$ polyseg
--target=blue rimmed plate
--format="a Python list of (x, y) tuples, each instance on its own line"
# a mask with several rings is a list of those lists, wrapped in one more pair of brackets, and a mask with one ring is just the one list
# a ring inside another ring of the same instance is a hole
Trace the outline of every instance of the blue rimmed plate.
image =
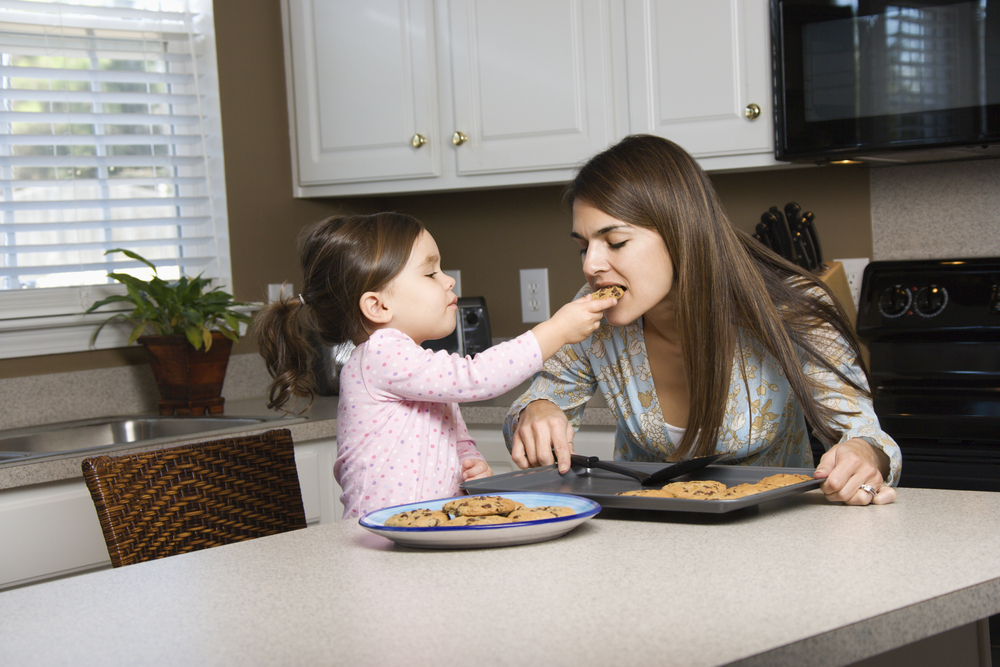
[(370, 531), (404, 546), (424, 548), (482, 548), (507, 546), (545, 541), (560, 537), (594, 516), (601, 510), (601, 506), (595, 501), (579, 496), (555, 493), (529, 492), (513, 492), (501, 494), (506, 498), (523, 504), (527, 507), (548, 506), (562, 506), (571, 508), (576, 514), (528, 522), (449, 527), (389, 527), (384, 525), (387, 519), (397, 513), (419, 509), (440, 510), (451, 498), (424, 501), (380, 509), (371, 513), (359, 520), (360, 525)]

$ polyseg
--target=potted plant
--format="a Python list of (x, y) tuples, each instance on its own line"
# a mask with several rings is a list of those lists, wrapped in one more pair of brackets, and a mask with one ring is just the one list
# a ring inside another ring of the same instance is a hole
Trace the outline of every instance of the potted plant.
[(159, 410), (162, 415), (191, 415), (222, 414), (224, 401), (221, 393), (232, 345), (239, 337), (239, 323), (251, 323), (251, 316), (235, 311), (234, 307), (248, 305), (234, 301), (232, 296), (218, 288), (208, 289), (211, 279), (181, 277), (175, 281), (165, 281), (158, 276), (156, 267), (148, 260), (130, 250), (115, 249), (106, 251), (104, 255), (120, 252), (149, 266), (153, 272), (152, 279), (145, 281), (129, 274), (113, 272), (107, 275), (126, 286), (127, 294), (110, 296), (93, 304), (86, 314), (112, 303), (126, 303), (132, 306), (131, 312), (116, 313), (103, 322), (94, 333), (92, 343), (105, 325), (114, 320), (127, 320), (134, 324), (127, 344), (138, 342), (146, 347), (152, 371), (160, 393)]

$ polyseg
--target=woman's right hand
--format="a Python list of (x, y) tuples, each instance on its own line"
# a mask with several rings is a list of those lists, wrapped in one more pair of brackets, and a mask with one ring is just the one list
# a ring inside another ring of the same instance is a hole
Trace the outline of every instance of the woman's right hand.
[(560, 474), (566, 473), (570, 467), (573, 450), (573, 437), (575, 432), (566, 415), (554, 404), (547, 400), (536, 400), (528, 405), (520, 414), (517, 429), (513, 436), (511, 454), (512, 460), (521, 469), (551, 465), (554, 461), (553, 452), (557, 461)]

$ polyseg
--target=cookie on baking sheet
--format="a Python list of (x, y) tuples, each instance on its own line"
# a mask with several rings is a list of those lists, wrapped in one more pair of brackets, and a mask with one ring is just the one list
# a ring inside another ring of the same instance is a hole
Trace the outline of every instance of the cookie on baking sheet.
[(555, 506), (541, 506), (528, 508), (518, 509), (510, 513), (508, 516), (512, 521), (530, 521), (555, 518), (562, 516), (568, 516), (574, 514), (573, 510), (567, 507)]
[(757, 484), (768, 488), (777, 488), (812, 480), (813, 478), (804, 474), (797, 474), (779, 473), (764, 478), (758, 481)]
[(617, 493), (616, 495), (637, 496), (653, 497), (672, 498), (676, 497), (668, 485), (662, 488), (646, 488), (622, 492)]
[(513, 521), (508, 517), (499, 515), (478, 515), (474, 516), (460, 516), (456, 517), (443, 526), (448, 527), (468, 526), (498, 524), (509, 523)]
[(390, 527), (431, 527), (440, 526), (451, 521), (447, 513), (440, 511), (425, 509), (416, 509), (395, 514), (386, 519), (384, 525)]
[(733, 487), (729, 487), (722, 495), (721, 499), (728, 500), (741, 498), (758, 493), (769, 490), (774, 487), (769, 487), (754, 483), (744, 483)]
[(620, 286), (615, 285), (602, 288), (593, 292), (593, 299), (596, 300), (604, 299), (612, 297), (619, 299), (624, 295), (624, 289)]
[(467, 516), (506, 515), (516, 509), (516, 502), (499, 496), (471, 496), (466, 498), (461, 498), (450, 501), (443, 506), (443, 511), (455, 516)]
[(683, 499), (689, 499), (708, 500), (717, 499), (725, 492), (727, 487), (723, 483), (712, 480), (693, 480), (684, 482), (676, 482), (669, 484), (670, 490), (676, 498)]

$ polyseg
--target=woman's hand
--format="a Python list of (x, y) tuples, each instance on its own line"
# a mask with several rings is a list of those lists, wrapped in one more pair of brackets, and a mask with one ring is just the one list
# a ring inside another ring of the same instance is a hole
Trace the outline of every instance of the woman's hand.
[(470, 481), (476, 479), (492, 476), (493, 472), (489, 465), (483, 459), (470, 458), (462, 461), (462, 476), (464, 481)]
[(575, 432), (566, 415), (552, 402), (545, 400), (536, 400), (528, 405), (521, 413), (516, 431), (513, 437), (511, 455), (513, 461), (521, 469), (550, 465), (554, 462), (553, 449), (560, 474), (568, 472), (571, 462), (570, 458), (573, 451), (573, 437)]
[[(842, 502), (851, 505), (887, 504), (896, 499), (896, 489), (884, 483), (884, 475), (889, 469), (888, 458), (883, 452), (863, 440), (856, 438), (833, 446), (822, 457), (814, 474), (815, 479), (826, 479), (820, 487), (829, 501)], [(862, 486), (869, 486), (876, 491), (873, 495)]]

